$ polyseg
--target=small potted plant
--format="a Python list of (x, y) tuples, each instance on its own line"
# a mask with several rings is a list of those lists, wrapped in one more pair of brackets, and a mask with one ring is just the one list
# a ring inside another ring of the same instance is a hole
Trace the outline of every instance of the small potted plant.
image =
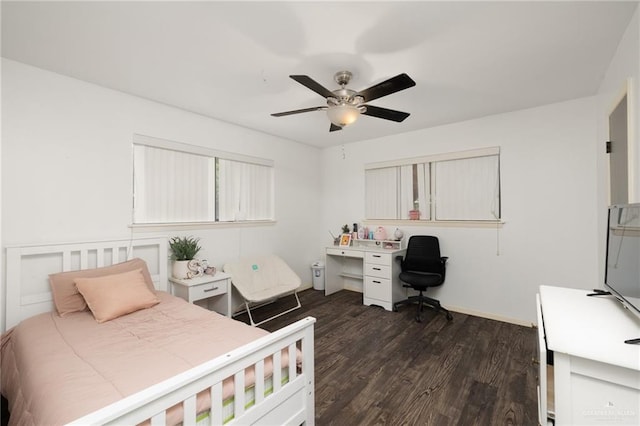
[(189, 261), (193, 260), (201, 248), (199, 244), (199, 238), (189, 237), (172, 237), (169, 242), (171, 252), (173, 261), (172, 274), (174, 278), (183, 279), (188, 277), (189, 267), (188, 268)]

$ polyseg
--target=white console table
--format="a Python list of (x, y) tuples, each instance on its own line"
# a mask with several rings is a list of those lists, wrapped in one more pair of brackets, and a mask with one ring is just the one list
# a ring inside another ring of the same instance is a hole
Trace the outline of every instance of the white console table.
[[(588, 291), (541, 285), (537, 299), (540, 358), (540, 373), (538, 394), (539, 402), (539, 422), (543, 425), (548, 425), (548, 418), (555, 418), (555, 425), (640, 425), (640, 345), (624, 344), (625, 340), (640, 337), (640, 320), (622, 307), (620, 303), (611, 296), (587, 297)], [(547, 377), (547, 349), (553, 352), (554, 363), (552, 376)], [(547, 386), (553, 386), (552, 392), (548, 392)]]
[(330, 246), (326, 248), (325, 294), (328, 295), (344, 289), (355, 291), (361, 291), (363, 295), (363, 304), (380, 306), (387, 310), (393, 310), (393, 304), (407, 297), (407, 292), (399, 281), (400, 265), (395, 260), (395, 256), (403, 256), (406, 250), (400, 248), (400, 242), (394, 245), (390, 242), (377, 245), (374, 240), (364, 240), (351, 247)]

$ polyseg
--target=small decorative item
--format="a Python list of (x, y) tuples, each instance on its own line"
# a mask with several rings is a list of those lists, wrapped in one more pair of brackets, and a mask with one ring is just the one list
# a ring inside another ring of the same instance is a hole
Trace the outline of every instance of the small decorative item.
[(342, 233), (345, 234), (350, 233), (350, 229), (348, 225), (346, 224), (342, 226)]
[(374, 235), (374, 239), (377, 240), (386, 240), (387, 238), (387, 234), (385, 228), (384, 228), (380, 226), (376, 228)]
[(397, 227), (394, 233), (394, 238), (398, 241), (399, 241), (403, 238), (404, 234), (405, 233), (398, 228)]
[(203, 269), (203, 273), (207, 275), (211, 275), (212, 276), (216, 274), (216, 268), (208, 265), (208, 261), (206, 260), (201, 260), (200, 263), (200, 265)]
[(336, 237), (331, 231), (330, 229), (329, 232), (333, 240), (333, 244), (336, 246), (340, 244), (339, 243), (340, 237)]
[(411, 210), (409, 210), (409, 219), (412, 220), (419, 220), (420, 218), (419, 202), (420, 201), (416, 200), (414, 202), (414, 208)]
[[(188, 278), (189, 274), (193, 275), (194, 271), (189, 268), (189, 261), (192, 261), (201, 249), (199, 245), (199, 238), (189, 237), (172, 237), (169, 242), (172, 258), (174, 261), (172, 269), (172, 274), (174, 278), (183, 279)], [(192, 268), (196, 268), (196, 274), (197, 272), (197, 266), (192, 265)]]
[(341, 235), (339, 247), (346, 247), (350, 246), (351, 240), (351, 234), (346, 233)]
[(195, 278), (204, 275), (204, 268), (201, 263), (202, 262), (197, 259), (193, 259), (189, 261), (188, 261), (187, 265), (189, 270), (186, 275), (187, 275), (186, 278), (189, 279)]

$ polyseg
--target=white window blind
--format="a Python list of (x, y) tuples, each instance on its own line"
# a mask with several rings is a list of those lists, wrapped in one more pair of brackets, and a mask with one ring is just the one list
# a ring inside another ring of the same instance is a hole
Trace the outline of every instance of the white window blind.
[(399, 183), (398, 170), (394, 167), (383, 168), (368, 170), (365, 174), (365, 188), (366, 196), (365, 213), (367, 218), (376, 219), (393, 219), (397, 217), (398, 213), (398, 193)]
[(272, 201), (273, 175), (271, 167), (228, 160), (219, 159), (219, 221), (251, 220), (264, 220), (273, 218), (273, 205)]
[(434, 163), (435, 198), (435, 212), (437, 220), (494, 220), (499, 219), (499, 163), (497, 155), (444, 161)]
[(214, 182), (214, 164), (212, 159), (203, 156), (140, 145), (134, 145), (135, 172), (134, 180), (135, 196), (134, 209), (134, 223), (196, 222), (213, 220), (215, 211), (215, 200), (213, 192), (209, 190)]
[(233, 221), (270, 220), (274, 219), (273, 192), (273, 164), (270, 160), (260, 159), (139, 135), (135, 135), (133, 148), (134, 160), (134, 197), (133, 224), (175, 223)]

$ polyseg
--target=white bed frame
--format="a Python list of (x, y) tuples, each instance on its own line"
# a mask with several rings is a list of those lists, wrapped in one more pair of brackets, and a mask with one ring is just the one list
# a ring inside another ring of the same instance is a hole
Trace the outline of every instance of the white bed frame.
[[(222, 381), (230, 376), (235, 379), (234, 418), (224, 424), (314, 425), (314, 318), (308, 317), (293, 324), (132, 395), (74, 421), (72, 425), (137, 424), (149, 419), (152, 425), (165, 425), (165, 411), (176, 404), (182, 403), (184, 411), (183, 425), (196, 425), (196, 396), (200, 391), (210, 391), (212, 405), (204, 424), (223, 425), (222, 408)], [(136, 257), (146, 260), (156, 289), (167, 291), (168, 238), (142, 238), (121, 240), (57, 244), (53, 245), (10, 247), (6, 248), (6, 329), (16, 325), (22, 320), (39, 313), (52, 311), (54, 307), (48, 283), (48, 274), (65, 271), (106, 266)], [(293, 362), (289, 363), (287, 382), (282, 384), (282, 372), (275, 367), (273, 374), (273, 392), (265, 397), (264, 364), (266, 358), (273, 357), (274, 365), (281, 365), (281, 350), (288, 350), (290, 360), (296, 359), (297, 347), (302, 350), (302, 363), (299, 371)], [(254, 365), (256, 379), (254, 404), (246, 409), (244, 370)]]

